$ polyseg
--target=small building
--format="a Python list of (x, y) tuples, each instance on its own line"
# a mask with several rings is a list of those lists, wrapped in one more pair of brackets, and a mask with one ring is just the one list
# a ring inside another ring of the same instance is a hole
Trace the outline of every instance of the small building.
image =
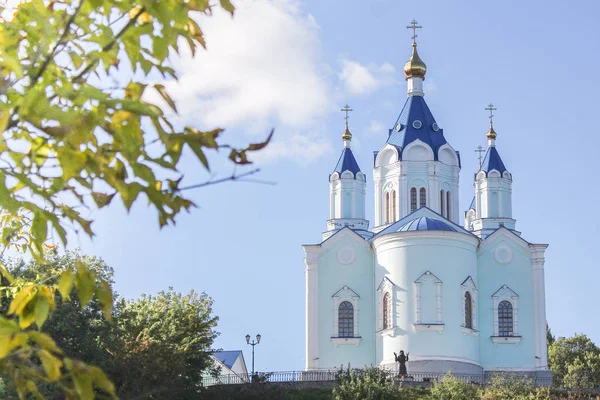
[(205, 386), (208, 386), (218, 384), (237, 384), (249, 382), (249, 377), (242, 351), (240, 350), (235, 350), (231, 351), (219, 351), (215, 352), (211, 355), (214, 360), (215, 364), (221, 368), (221, 371), (218, 377), (205, 377)]

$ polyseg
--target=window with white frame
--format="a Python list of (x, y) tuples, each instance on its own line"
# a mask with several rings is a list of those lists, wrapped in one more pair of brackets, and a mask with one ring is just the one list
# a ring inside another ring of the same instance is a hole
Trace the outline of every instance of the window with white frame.
[(518, 294), (505, 284), (492, 295), (494, 306), (494, 335), (492, 339), (494, 343), (519, 343), (521, 338), (518, 327)]
[(396, 297), (395, 284), (386, 277), (384, 277), (377, 289), (378, 297), (378, 331), (382, 332), (386, 332), (389, 334), (394, 335), (394, 329), (396, 326)]
[(347, 286), (344, 286), (332, 296), (333, 301), (334, 321), (333, 333), (331, 337), (334, 344), (358, 344), (360, 337), (358, 334), (358, 309), (359, 295)]
[(470, 275), (461, 284), (461, 298), (463, 306), (462, 315), (463, 324), (461, 325), (463, 329), (463, 333), (475, 333), (477, 330), (477, 302), (478, 292), (474, 281)]
[(414, 326), (417, 331), (432, 330), (442, 332), (444, 326), (442, 319), (442, 281), (430, 271), (426, 271), (414, 282), (415, 286), (415, 321)]

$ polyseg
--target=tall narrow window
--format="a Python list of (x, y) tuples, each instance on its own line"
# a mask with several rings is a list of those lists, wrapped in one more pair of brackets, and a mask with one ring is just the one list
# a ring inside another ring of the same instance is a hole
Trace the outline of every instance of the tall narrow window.
[(382, 316), (383, 318), (383, 329), (386, 329), (391, 328), (392, 324), (391, 317), (391, 296), (389, 292), (386, 292), (383, 298), (383, 312)]
[(410, 194), (411, 200), (411, 212), (416, 210), (417, 208), (417, 193), (416, 188), (411, 188)]
[(472, 308), (472, 300), (470, 292), (466, 292), (465, 295), (465, 303), (464, 308), (465, 306), (465, 327), (471, 329), (473, 329)]
[(512, 304), (508, 301), (504, 300), (499, 303), (498, 308), (498, 328), (499, 336), (503, 337), (512, 336), (513, 334), (513, 309)]
[(450, 191), (446, 192), (446, 216), (449, 220), (451, 216), (450, 209), (451, 211), (451, 204)]
[(385, 197), (385, 217), (384, 219), (386, 224), (390, 222), (390, 217), (389, 219), (390, 211), (390, 193), (388, 192), (386, 192)]
[(392, 215), (390, 223), (396, 221), (397, 217), (397, 213), (396, 194), (396, 190), (392, 191)]
[(425, 188), (421, 188), (420, 191), (420, 207), (426, 206), (426, 190)]
[(440, 193), (440, 214), (444, 217), (446, 216), (445, 213), (444, 201), (445, 202), (444, 190), (441, 190)]
[(343, 301), (339, 306), (338, 313), (339, 311), (338, 320), (338, 337), (354, 337), (354, 309), (352, 304), (348, 301)]

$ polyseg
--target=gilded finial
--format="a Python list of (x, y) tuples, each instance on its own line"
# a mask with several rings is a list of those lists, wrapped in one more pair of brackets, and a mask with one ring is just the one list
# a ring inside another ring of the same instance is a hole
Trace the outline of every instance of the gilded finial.
[(496, 140), (497, 135), (493, 128), (493, 120), (494, 114), (493, 116), (493, 111), (497, 110), (491, 102), (485, 109), (489, 111), (490, 127), (488, 132), (487, 133), (487, 138), (492, 140)]
[(349, 118), (349, 112), (353, 111), (354, 110), (350, 108), (348, 104), (346, 104), (344, 108), (341, 109), (341, 111), (345, 112), (345, 129), (342, 135), (342, 139), (345, 141), (349, 141), (352, 139), (352, 135), (350, 131), (349, 130), (348, 122)]
[(406, 79), (413, 77), (423, 78), (424, 80), (426, 72), (426, 65), (420, 58), (417, 51), (417, 46), (416, 39), (418, 36), (416, 33), (416, 29), (422, 29), (423, 26), (417, 25), (417, 21), (413, 19), (413, 21), (411, 21), (411, 25), (407, 26), (407, 29), (413, 29), (413, 34), (411, 37), (413, 40), (412, 48), (413, 47), (411, 56), (408, 62), (405, 64), (404, 69)]

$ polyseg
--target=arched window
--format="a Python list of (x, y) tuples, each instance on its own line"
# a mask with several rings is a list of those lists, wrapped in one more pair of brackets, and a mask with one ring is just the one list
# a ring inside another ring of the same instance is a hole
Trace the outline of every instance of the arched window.
[(338, 320), (338, 337), (354, 337), (354, 308), (352, 304), (348, 301), (343, 301), (339, 306), (338, 313), (339, 311)]
[(390, 222), (390, 217), (389, 219), (390, 211), (390, 193), (388, 192), (386, 192), (385, 197), (385, 216), (384, 221), (386, 224)]
[(444, 203), (445, 201), (444, 190), (441, 190), (440, 193), (440, 214), (444, 217), (446, 217), (445, 212), (445, 208)]
[(383, 298), (383, 329), (387, 329), (392, 327), (391, 312), (392, 307), (391, 300), (391, 296), (389, 292), (386, 292)]
[(451, 204), (450, 191), (446, 192), (446, 216), (449, 220), (451, 216), (450, 212), (451, 208)]
[(499, 336), (503, 337), (512, 336), (513, 334), (513, 308), (512, 304), (508, 301), (504, 300), (499, 303), (498, 308), (498, 330)]
[(390, 223), (396, 221), (397, 217), (397, 213), (396, 194), (396, 190), (392, 191), (392, 215)]
[(410, 195), (411, 199), (411, 212), (416, 210), (417, 208), (417, 193), (416, 188), (411, 188)]
[(465, 295), (465, 327), (471, 329), (473, 329), (472, 308), (472, 300), (470, 292), (466, 292)]
[(420, 207), (426, 206), (426, 190), (425, 188), (421, 188), (420, 191)]

